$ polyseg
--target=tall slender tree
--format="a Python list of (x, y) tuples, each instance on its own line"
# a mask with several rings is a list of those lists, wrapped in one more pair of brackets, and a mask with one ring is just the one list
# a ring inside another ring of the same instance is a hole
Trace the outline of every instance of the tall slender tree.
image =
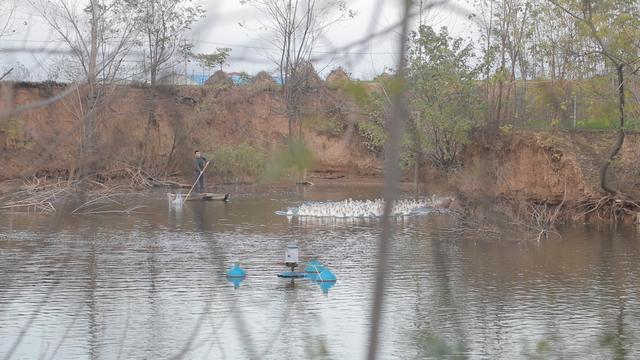
[(82, 121), (82, 135), (80, 149), (80, 175), (91, 173), (96, 154), (96, 124), (98, 117), (99, 107), (113, 90), (112, 86), (123, 68), (122, 64), (133, 45), (134, 25), (124, 10), (123, 0), (89, 0), (85, 7), (79, 7), (71, 0), (31, 0), (33, 7), (70, 49), (69, 66), (76, 70), (70, 74), (73, 81), (86, 86), (86, 94), (83, 99), (81, 108), (77, 115)]
[[(185, 37), (192, 25), (204, 16), (205, 10), (199, 5), (189, 0), (125, 0), (139, 35), (138, 39), (144, 55), (144, 70), (149, 88), (147, 94), (148, 114), (139, 166), (147, 166), (154, 156), (154, 147), (159, 145), (152, 140), (153, 130), (159, 131), (156, 113), (157, 101), (157, 87), (160, 74), (176, 66), (177, 62), (185, 59), (194, 45)], [(170, 61), (176, 57), (176, 64)]]
[(187, 0), (125, 0), (136, 25), (137, 29), (140, 33), (140, 41), (145, 52), (145, 60), (149, 84), (153, 87), (157, 84), (158, 77), (168, 64), (175, 53), (185, 46), (185, 36), (193, 24), (204, 16), (205, 11), (202, 7)]
[(469, 139), (469, 131), (475, 123), (483, 102), (477, 90), (476, 81), (480, 69), (472, 65), (474, 58), (473, 47), (460, 38), (452, 38), (445, 27), (437, 33), (429, 26), (423, 25), (416, 31), (411, 33), (407, 75), (410, 103), (417, 113), (408, 128), (412, 136), (412, 147), (417, 154), (424, 147), (434, 165), (446, 170), (454, 165), (463, 146)]
[(309, 84), (309, 77), (312, 73), (311, 58), (312, 52), (322, 36), (330, 26), (338, 21), (355, 16), (354, 12), (347, 9), (346, 2), (341, 0), (320, 1), (316, 0), (240, 0), (241, 4), (246, 4), (254, 7), (260, 11), (264, 16), (263, 26), (273, 38), (272, 42), (277, 50), (277, 56), (273, 59), (277, 66), (282, 86), (288, 124), (289, 140), (293, 140), (294, 124), (300, 121), (300, 106), (301, 98)]
[(619, 190), (612, 185), (609, 179), (610, 166), (618, 154), (624, 143), (626, 130), (625, 115), (626, 94), (625, 89), (625, 72), (626, 68), (635, 73), (640, 67), (640, 49), (636, 41), (640, 35), (640, 19), (637, 15), (640, 11), (640, 2), (623, 0), (547, 0), (573, 18), (581, 34), (591, 40), (593, 52), (599, 53), (605, 60), (607, 65), (615, 71), (617, 87), (619, 120), (616, 142), (612, 148), (600, 170), (600, 185), (603, 190), (612, 196), (619, 197), (623, 195)]

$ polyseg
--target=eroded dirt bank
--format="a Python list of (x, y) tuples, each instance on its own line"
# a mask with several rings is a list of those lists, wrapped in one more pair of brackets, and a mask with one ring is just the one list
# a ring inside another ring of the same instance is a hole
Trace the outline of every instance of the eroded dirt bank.
[[(253, 86), (241, 87), (204, 87), (178, 86), (158, 89), (154, 124), (149, 122), (150, 95), (149, 89), (132, 87), (117, 87), (101, 109), (97, 125), (98, 168), (103, 171), (118, 168), (120, 163), (137, 165), (144, 161), (144, 166), (158, 173), (176, 174), (189, 171), (194, 148), (213, 153), (219, 147), (246, 144), (267, 154), (283, 144), (288, 132), (288, 124), (281, 96), (268, 87)], [(80, 90), (46, 106), (30, 109), (0, 122), (0, 160), (3, 164), (0, 179), (4, 180), (36, 174), (40, 176), (68, 176), (70, 169), (77, 168), (82, 130), (81, 118), (84, 110), (79, 100), (83, 94)], [(371, 174), (379, 165), (375, 155), (367, 151), (354, 135), (353, 127), (360, 120), (356, 119), (346, 126), (342, 135), (327, 134), (305, 125), (300, 130), (296, 124), (296, 134), (301, 131), (315, 159), (314, 166), (317, 171), (339, 171)], [(60, 94), (66, 86), (58, 84), (17, 84), (5, 83), (2, 89), (0, 112), (18, 108)], [(303, 118), (311, 115), (328, 116), (344, 103), (325, 87), (319, 87), (305, 96)], [(305, 120), (303, 124), (314, 122)]]
[[(142, 164), (156, 174), (190, 175), (192, 151), (196, 148), (208, 153), (220, 147), (247, 144), (266, 154), (274, 153), (284, 142), (289, 131), (282, 98), (272, 86), (258, 85), (242, 87), (170, 87), (157, 91), (156, 122), (149, 124), (149, 89), (132, 87), (117, 87), (99, 113), (97, 142), (99, 170), (105, 174), (115, 173), (125, 164), (137, 166)], [(605, 195), (599, 187), (599, 170), (615, 139), (614, 131), (567, 131), (550, 129), (543, 131), (516, 130), (502, 135), (495, 143), (482, 145), (472, 142), (465, 151), (458, 169), (447, 173), (427, 169), (422, 177), (428, 191), (440, 190), (455, 193), (466, 199), (504, 199), (526, 206), (538, 204), (551, 207), (562, 203), (568, 218), (583, 220), (603, 216), (588, 210)], [(81, 90), (47, 106), (30, 109), (0, 122), (0, 181), (33, 176), (67, 178), (78, 163), (80, 140), (82, 136), (81, 115), (84, 111), (79, 100), (83, 94)], [(358, 124), (367, 121), (366, 111), (353, 111), (355, 106), (335, 91), (320, 85), (305, 96), (302, 126), (295, 129), (302, 133), (308, 148), (314, 155), (311, 177), (334, 178), (360, 176), (381, 177), (381, 158), (364, 147), (357, 130)], [(628, 200), (640, 198), (640, 136), (636, 133), (629, 133), (618, 158), (613, 164), (610, 172), (612, 182)], [(64, 91), (65, 85), (49, 84), (5, 84), (2, 88), (0, 111), (6, 111), (49, 98)], [(320, 123), (329, 118), (340, 126), (329, 131)], [(625, 214), (625, 221), (633, 221), (634, 209)], [(405, 179), (411, 181), (412, 173), (408, 170)], [(446, 184), (437, 189), (435, 183)]]
[[(542, 131), (519, 130), (504, 136), (491, 149), (472, 144), (467, 150), (460, 169), (445, 176), (452, 189), (470, 200), (501, 199), (524, 207), (553, 208), (562, 204), (562, 213), (566, 220), (583, 221), (611, 221), (606, 213), (595, 211), (595, 207), (606, 195), (600, 187), (599, 171), (617, 137), (613, 131), (570, 131), (553, 129)], [(638, 162), (640, 158), (640, 137), (638, 133), (628, 133), (623, 148), (611, 167), (609, 174), (610, 181), (620, 193), (619, 198), (611, 201), (627, 203), (620, 212), (621, 220), (628, 222), (635, 221), (639, 210), (632, 204), (634, 199), (640, 198), (640, 180)]]

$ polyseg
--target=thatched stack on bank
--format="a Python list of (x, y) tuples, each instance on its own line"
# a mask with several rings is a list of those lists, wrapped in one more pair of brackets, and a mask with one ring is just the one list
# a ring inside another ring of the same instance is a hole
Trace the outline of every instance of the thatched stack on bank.
[(349, 75), (346, 73), (342, 67), (338, 67), (330, 72), (331, 73), (327, 76), (326, 81), (328, 84), (336, 84), (346, 82), (348, 82), (350, 79)]
[(317, 89), (323, 87), (323, 81), (318, 74), (313, 66), (311, 62), (306, 62), (300, 65), (296, 76), (300, 79), (300, 89)]
[(232, 79), (222, 70), (218, 70), (204, 82), (206, 86), (211, 86), (215, 87), (224, 88), (232, 87), (234, 84)]
[(278, 85), (271, 75), (265, 71), (261, 71), (252, 78), (248, 86), (250, 90), (255, 91), (274, 91), (278, 89)]

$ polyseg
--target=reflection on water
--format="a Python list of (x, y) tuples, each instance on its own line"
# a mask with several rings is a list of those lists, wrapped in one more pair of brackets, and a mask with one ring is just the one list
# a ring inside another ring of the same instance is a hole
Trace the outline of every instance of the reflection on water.
[(238, 289), (243, 281), (245, 280), (245, 277), (235, 277), (227, 276), (227, 281), (233, 285), (234, 289)]
[[(169, 210), (163, 193), (141, 214), (128, 216), (113, 214), (91, 217), (1, 215), (0, 225), (0, 356), (12, 353), (12, 358), (112, 359), (165, 358), (181, 353), (185, 358), (238, 359), (257, 357), (268, 359), (317, 358), (355, 359), (364, 357), (375, 262), (375, 243), (381, 227), (378, 219), (327, 220), (278, 216), (275, 211), (310, 201), (376, 198), (380, 189), (361, 187), (355, 188), (310, 188), (303, 193), (265, 194), (234, 198), (232, 202), (187, 203), (180, 211)], [(577, 359), (640, 358), (640, 240), (635, 227), (568, 226), (561, 229), (563, 239), (533, 243), (509, 238), (499, 242), (480, 239), (458, 239), (443, 231), (451, 224), (447, 215), (430, 215), (395, 219), (395, 234), (388, 278), (381, 359), (435, 358), (453, 355), (471, 358), (511, 358), (542, 357)], [(338, 283), (318, 283), (305, 279), (292, 281), (278, 278), (285, 246), (293, 241), (300, 246), (302, 261), (317, 259), (331, 268), (338, 278)], [(241, 283), (228, 282), (226, 271), (239, 260), (248, 275)]]

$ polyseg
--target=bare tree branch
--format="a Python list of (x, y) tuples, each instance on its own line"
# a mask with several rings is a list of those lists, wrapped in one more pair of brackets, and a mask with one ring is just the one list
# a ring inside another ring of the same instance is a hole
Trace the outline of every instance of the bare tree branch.
[(398, 163), (400, 151), (400, 138), (409, 113), (405, 93), (406, 87), (405, 83), (407, 55), (406, 57), (406, 49), (411, 5), (411, 1), (403, 1), (404, 6), (400, 36), (398, 41), (400, 56), (398, 66), (398, 73), (395, 80), (399, 86), (394, 89), (393, 100), (393, 114), (389, 124), (389, 135), (387, 143), (385, 163), (384, 206), (382, 221), (382, 231), (378, 243), (376, 273), (373, 303), (371, 310), (371, 323), (367, 348), (367, 360), (375, 360), (377, 356), (382, 319), (385, 288), (385, 280), (388, 256), (392, 234), (391, 214), (397, 194), (397, 184), (400, 178), (400, 171)]

